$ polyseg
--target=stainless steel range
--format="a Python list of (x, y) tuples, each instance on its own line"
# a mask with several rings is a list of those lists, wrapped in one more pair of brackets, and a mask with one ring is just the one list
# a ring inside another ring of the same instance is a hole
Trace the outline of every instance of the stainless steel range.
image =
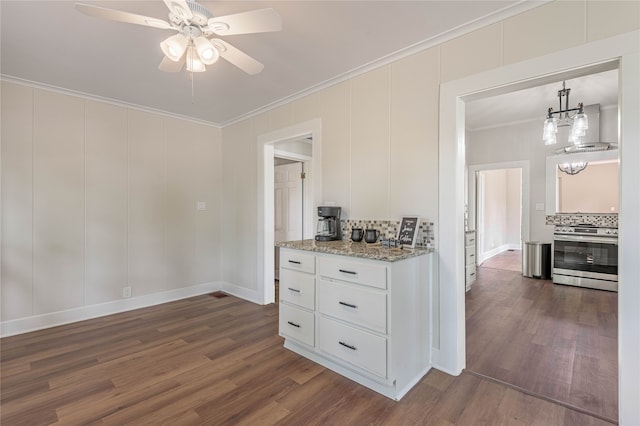
[(618, 228), (597, 227), (589, 224), (583, 225), (569, 226), (563, 225), (555, 227), (554, 235), (553, 283), (576, 286), (612, 291), (618, 291)]

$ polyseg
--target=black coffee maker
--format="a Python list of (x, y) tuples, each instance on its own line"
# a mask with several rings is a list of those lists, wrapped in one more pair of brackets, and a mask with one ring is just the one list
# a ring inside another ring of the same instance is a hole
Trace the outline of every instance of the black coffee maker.
[(341, 223), (340, 222), (341, 207), (331, 206), (318, 206), (318, 216), (317, 233), (315, 237), (315, 241), (334, 241), (342, 239)]

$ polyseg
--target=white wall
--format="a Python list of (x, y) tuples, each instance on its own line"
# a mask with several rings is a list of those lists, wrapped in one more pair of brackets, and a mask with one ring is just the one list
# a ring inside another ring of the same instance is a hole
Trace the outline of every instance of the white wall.
[(483, 254), (506, 244), (507, 224), (507, 174), (505, 169), (499, 170), (489, 170), (479, 172), (484, 175), (484, 221), (483, 232), (484, 234), (482, 247), (479, 247), (480, 251), (478, 258), (484, 259)]
[(234, 264), (253, 265), (258, 257), (255, 213), (257, 209), (256, 180), (255, 171), (241, 166), (245, 164), (257, 164), (255, 142), (259, 135), (317, 118), (322, 120), (322, 201), (332, 201), (343, 208), (343, 217), (362, 219), (388, 219), (399, 220), (403, 214), (417, 214), (426, 219), (436, 220), (437, 206), (425, 193), (437, 193), (437, 142), (437, 121), (439, 57), (437, 49), (425, 51), (260, 115), (223, 129), (223, 204), (234, 207), (223, 211), (224, 219), (225, 250), (223, 254), (224, 280), (252, 291), (257, 291), (260, 280), (254, 268), (236, 268)]
[(495, 169), (493, 170), (484, 170), (477, 172), (483, 175), (484, 187), (484, 199), (482, 204), (484, 208), (483, 217), (483, 229), (477, 228), (480, 244), (477, 258), (478, 262), (482, 262), (488, 258), (508, 249), (520, 247), (521, 231), (521, 210), (520, 205), (521, 181), (521, 169)]
[[(223, 129), (224, 176), (232, 186), (225, 185), (223, 202), (236, 208), (224, 213), (230, 226), (225, 228), (224, 279), (255, 291), (262, 280), (257, 269), (232, 268), (232, 264), (253, 265), (262, 257), (261, 249), (257, 250), (256, 219), (251, 213), (257, 211), (256, 177), (250, 169), (244, 170), (242, 164), (257, 164), (255, 141), (259, 135), (313, 119), (322, 119), (323, 199), (344, 207), (347, 217), (367, 219), (396, 219), (404, 212), (414, 212), (436, 223), (436, 247), (445, 251), (456, 250), (462, 258), (462, 238), (454, 239), (452, 235), (440, 236), (438, 230), (444, 215), (463, 223), (462, 213), (439, 205), (439, 197), (446, 196), (439, 188), (439, 166), (446, 167), (442, 176), (450, 174), (452, 185), (456, 182), (456, 170), (451, 165), (437, 162), (442, 146), (437, 133), (442, 130), (439, 116), (441, 84), (573, 47), (640, 28), (639, 10), (637, 2), (577, 2), (559, 1), (548, 4), (389, 64)], [(456, 342), (460, 332), (451, 328), (457, 311), (451, 303), (457, 293), (451, 274), (462, 274), (463, 266), (440, 264), (440, 278), (435, 284), (433, 296), (445, 308), (436, 313), (434, 323), (441, 333), (435, 333), (434, 347), (441, 349), (433, 355), (436, 365), (445, 371), (455, 372), (455, 365), (464, 365), (464, 352)], [(513, 159), (531, 159), (531, 176), (544, 175), (545, 159), (554, 150), (537, 152), (540, 146), (539, 128), (536, 124), (536, 138), (513, 137), (518, 142), (506, 152)], [(549, 240), (552, 232), (544, 225), (544, 211), (532, 210), (530, 238)], [(531, 205), (545, 202), (544, 179), (531, 181)], [(554, 32), (540, 32), (545, 27), (554, 27)], [(236, 193), (232, 188), (243, 188), (243, 193)], [(495, 162), (501, 160), (489, 159), (477, 162)], [(362, 165), (368, 161), (371, 167)]]
[[(164, 116), (2, 81), (2, 281), (0, 291), (4, 334), (44, 326), (135, 307), (134, 299), (163, 294), (207, 283), (212, 288), (220, 278), (220, 251), (221, 131), (216, 128)], [(131, 287), (133, 297), (123, 306), (123, 287)], [(197, 201), (206, 202), (207, 209), (201, 212), (196, 209)]]
[(521, 242), (522, 214), (522, 169), (507, 169), (506, 173), (507, 187), (507, 205), (506, 244), (510, 245), (512, 248), (519, 247)]
[[(436, 223), (436, 246), (447, 253), (454, 251), (462, 258), (462, 238), (438, 234), (438, 228), (445, 219), (463, 223), (462, 209), (450, 209), (445, 197), (456, 196), (457, 171), (452, 163), (439, 162), (439, 156), (444, 158), (457, 141), (439, 140), (439, 131), (445, 132), (439, 117), (441, 84), (636, 30), (640, 27), (640, 3), (621, 1), (556, 1), (415, 54), (223, 129), (221, 136), (213, 129), (208, 141), (221, 142), (222, 162), (213, 161), (214, 169), (222, 171), (220, 207), (222, 250), (212, 257), (224, 280), (247, 290), (256, 289), (261, 280), (255, 267), (261, 256), (257, 234), (257, 212), (256, 140), (258, 135), (316, 118), (322, 119), (323, 198), (343, 206), (351, 218), (395, 219), (408, 212), (417, 214)], [(6, 172), (5, 135), (12, 132), (29, 141), (29, 114), (19, 118), (27, 125), (5, 130), (5, 114), (15, 106), (27, 111), (33, 106), (20, 97), (7, 108), (3, 89), (3, 223), (18, 217), (15, 229), (24, 229), (29, 236), (30, 215), (41, 217), (29, 204), (31, 198), (20, 190), (32, 187), (29, 156), (32, 146), (9, 146), (6, 151), (17, 155)], [(463, 266), (444, 262), (434, 290), (435, 301), (444, 307), (433, 320), (442, 332), (436, 343), (434, 360), (439, 369), (455, 373), (458, 365), (464, 365), (464, 346), (458, 344), (461, 334), (456, 321), (458, 275), (463, 276)], [(8, 271), (15, 280), (31, 279), (28, 256), (25, 267), (20, 264), (20, 250), (32, 251), (29, 238), (2, 225), (2, 256), (18, 269)], [(622, 410), (628, 422), (640, 419), (637, 408), (630, 403), (639, 392), (632, 380), (638, 374), (628, 362), (620, 366), (628, 373), (621, 397), (626, 403)], [(621, 317), (625, 331), (636, 330), (621, 336), (634, 353), (621, 353), (624, 360), (637, 359), (637, 328), (624, 327), (625, 322), (637, 323), (638, 302), (631, 302)], [(157, 174), (157, 159), (151, 152), (145, 165), (149, 170), (146, 182), (151, 195), (141, 192), (133, 195), (146, 200), (146, 209), (153, 210), (165, 204), (153, 204), (154, 178)], [(159, 254), (152, 249), (158, 224), (153, 221), (140, 235), (149, 237), (149, 265), (157, 265)], [(544, 200), (544, 183), (531, 186), (532, 206)], [(535, 224), (537, 215), (545, 212), (531, 211), (531, 236), (545, 237), (545, 231)], [(525, 157), (539, 159), (541, 164), (531, 162), (531, 175), (543, 171), (546, 152)], [(509, 151), (518, 156), (518, 150), (539, 146), (539, 134), (535, 140), (526, 141)], [(60, 241), (74, 249), (79, 231), (73, 230)], [(72, 279), (71, 286), (77, 286), (74, 272), (63, 268), (55, 273)], [(185, 213), (172, 210), (163, 214), (163, 222)], [(452, 182), (449, 187), (439, 180), (439, 166), (448, 168), (441, 173)], [(639, 161), (637, 148), (629, 148), (629, 161)], [(6, 189), (7, 175), (19, 174), (19, 179)], [(76, 265), (80, 262), (77, 253), (63, 247)], [(182, 242), (172, 241), (170, 253), (176, 253)], [(180, 269), (173, 258), (171, 276)], [(44, 167), (42, 172), (61, 173), (58, 169)], [(628, 167), (622, 176), (638, 176)], [(23, 297), (15, 286), (7, 286), (17, 291), (9, 297)], [(78, 202), (73, 196), (63, 201), (72, 205)], [(441, 193), (439, 186), (446, 190), (454, 188), (451, 194)], [(78, 124), (69, 119), (66, 126), (73, 128)], [(368, 160), (377, 167), (363, 167)], [(70, 173), (79, 175), (81, 171), (71, 168)], [(8, 199), (12, 209), (4, 209)], [(63, 104), (65, 108), (74, 109), (74, 105)], [(638, 229), (628, 225), (629, 233)], [(545, 32), (540, 28), (554, 28)]]
[[(472, 165), (523, 160), (530, 160), (530, 231), (530, 239), (536, 241), (552, 241), (553, 235), (553, 227), (546, 225), (546, 219), (545, 210), (536, 210), (536, 204), (544, 204), (546, 193), (546, 156), (556, 155), (557, 145), (545, 146), (541, 141), (541, 125), (539, 121), (530, 121), (521, 123), (510, 123), (503, 126), (471, 131), (467, 130), (467, 147), (466, 156), (468, 165)], [(601, 111), (600, 118), (601, 137), (603, 141), (617, 142), (618, 138), (617, 133), (618, 112), (617, 108), (609, 108)]]

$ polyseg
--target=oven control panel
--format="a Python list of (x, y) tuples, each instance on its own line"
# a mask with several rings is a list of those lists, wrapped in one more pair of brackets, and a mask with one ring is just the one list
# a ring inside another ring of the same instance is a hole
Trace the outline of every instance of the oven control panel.
[(590, 235), (607, 236), (618, 237), (618, 228), (605, 228), (590, 226), (556, 226), (554, 230), (554, 234), (562, 234), (585, 235)]

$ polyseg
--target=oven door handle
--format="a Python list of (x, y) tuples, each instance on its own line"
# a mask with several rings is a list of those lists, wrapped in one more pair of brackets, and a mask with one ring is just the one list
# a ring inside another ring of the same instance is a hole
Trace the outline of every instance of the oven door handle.
[(555, 235), (554, 238), (555, 241), (563, 241), (593, 243), (600, 243), (618, 245), (618, 241), (617, 238), (607, 237), (588, 236), (572, 235), (571, 236), (565, 235)]

